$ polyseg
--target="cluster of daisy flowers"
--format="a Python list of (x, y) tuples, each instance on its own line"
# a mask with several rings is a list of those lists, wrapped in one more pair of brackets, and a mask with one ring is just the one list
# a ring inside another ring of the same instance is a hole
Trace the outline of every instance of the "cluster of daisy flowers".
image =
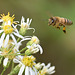
[[(21, 23), (18, 22), (20, 21), (14, 21), (14, 17), (15, 19), (14, 14), (11, 18), (9, 11), (7, 15), (1, 14), (0, 21), (0, 63), (1, 65), (3, 61), (3, 66), (4, 68), (1, 73), (0, 75), (4, 75), (4, 73), (9, 66), (10, 68), (10, 65), (12, 65), (11, 68), (11, 70), (9, 74), (6, 75), (15, 75), (13, 74), (20, 75), (50, 75), (54, 73), (55, 73), (55, 66), (52, 66), (51, 68), (51, 63), (48, 63), (46, 66), (45, 63), (41, 63), (41, 62), (36, 63), (36, 59), (33, 55), (38, 52), (40, 52), (41, 55), (43, 52), (43, 50), (39, 43), (39, 39), (35, 36), (25, 36), (25, 35), (27, 31), (28, 30), (33, 29), (33, 32), (35, 32), (35, 29), (34, 28), (30, 28), (30, 26), (32, 19), (28, 20), (30, 19), (28, 17), (26, 23), (25, 20), (23, 16), (22, 15)], [(27, 43), (26, 43), (24, 48), (20, 49), (20, 46), (22, 46), (22, 42), (25, 41), (27, 40)]]

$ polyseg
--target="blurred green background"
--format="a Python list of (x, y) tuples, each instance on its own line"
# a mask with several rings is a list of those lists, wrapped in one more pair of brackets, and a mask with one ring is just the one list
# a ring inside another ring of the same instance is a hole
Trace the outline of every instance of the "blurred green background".
[[(44, 52), (41, 56), (39, 53), (35, 55), (37, 59), (37, 63), (38, 61), (43, 62), (47, 63), (46, 64), (50, 62), (53, 64), (51, 65), (55, 65), (56, 69), (55, 68), (56, 72), (56, 73), (52, 75), (75, 75), (75, 22), (74, 24), (75, 20), (75, 0), (0, 0), (0, 14), (5, 13), (3, 14), (7, 14), (7, 12), (10, 12), (11, 15), (15, 14), (15, 20), (19, 20), (20, 21), (22, 16), (26, 17), (24, 18), (28, 18), (28, 17), (33, 19), (32, 24), (31, 22), (31, 27), (34, 27), (36, 30), (37, 31), (33, 34), (32, 31), (33, 30), (29, 31), (28, 31), (26, 35), (36, 35), (40, 39), (40, 43), (43, 48)], [(60, 30), (55, 28), (56, 27), (48, 26), (48, 19), (52, 16), (58, 16), (67, 18), (73, 21), (73, 25), (69, 26), (70, 27), (66, 27), (67, 31), (67, 33), (65, 34), (63, 33), (62, 28), (62, 26)], [(4, 75), (7, 75), (6, 72), (8, 73), (10, 72), (8, 72), (9, 68), (5, 73)], [(1, 66), (0, 68), (1, 69)], [(1, 70), (0, 71), (1, 73)]]

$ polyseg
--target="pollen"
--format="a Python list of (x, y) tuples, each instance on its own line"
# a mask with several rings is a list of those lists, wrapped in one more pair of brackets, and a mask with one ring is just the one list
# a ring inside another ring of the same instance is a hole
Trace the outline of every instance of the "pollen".
[(40, 70), (38, 74), (39, 75), (45, 75), (46, 73), (46, 71), (42, 70)]
[(23, 57), (22, 61), (25, 66), (33, 67), (31, 66), (35, 65), (34, 60), (35, 62), (35, 58), (32, 56), (24, 56), (24, 59)]
[(46, 74), (45, 70), (43, 73), (42, 70), (40, 70), (38, 74), (39, 75), (45, 75)]
[(13, 30), (12, 26), (8, 25), (5, 25), (3, 28), (3, 29), (5, 33), (5, 34), (9, 34), (13, 32)]
[(15, 57), (14, 51), (11, 51), (9, 54), (10, 49), (6, 48), (2, 48), (2, 56), (6, 57), (10, 59), (16, 58)]
[(13, 22), (14, 17), (15, 19), (14, 14), (11, 18), (10, 16), (10, 13), (8, 12), (9, 13), (5, 16), (4, 14), (1, 14), (1, 19), (5, 22), (11, 21), (11, 25)]

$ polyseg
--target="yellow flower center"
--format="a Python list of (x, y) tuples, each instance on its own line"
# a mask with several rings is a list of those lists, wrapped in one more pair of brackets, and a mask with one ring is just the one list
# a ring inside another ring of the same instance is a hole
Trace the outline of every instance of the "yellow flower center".
[(5, 16), (4, 14), (1, 14), (2, 17), (0, 18), (5, 22), (11, 21), (11, 25), (13, 22), (14, 17), (15, 19), (14, 15), (11, 17), (10, 18), (10, 13), (8, 11), (8, 15)]
[(12, 26), (8, 25), (4, 25), (6, 26), (3, 26), (3, 31), (4, 29), (5, 34), (9, 34), (13, 32), (13, 30)]
[(2, 56), (6, 57), (10, 59), (12, 59), (16, 56), (15, 55), (13, 50), (10, 52), (9, 53), (10, 49), (8, 51), (8, 48), (2, 48)]
[(22, 60), (23, 64), (27, 66), (31, 67), (36, 64), (34, 62), (35, 60), (36, 59), (32, 56), (24, 56), (24, 58)]

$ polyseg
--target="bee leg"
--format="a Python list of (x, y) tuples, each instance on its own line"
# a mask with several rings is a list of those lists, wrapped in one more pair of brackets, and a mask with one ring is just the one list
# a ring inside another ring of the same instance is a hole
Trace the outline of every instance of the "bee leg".
[(63, 32), (66, 33), (66, 27), (64, 25), (63, 30)]

